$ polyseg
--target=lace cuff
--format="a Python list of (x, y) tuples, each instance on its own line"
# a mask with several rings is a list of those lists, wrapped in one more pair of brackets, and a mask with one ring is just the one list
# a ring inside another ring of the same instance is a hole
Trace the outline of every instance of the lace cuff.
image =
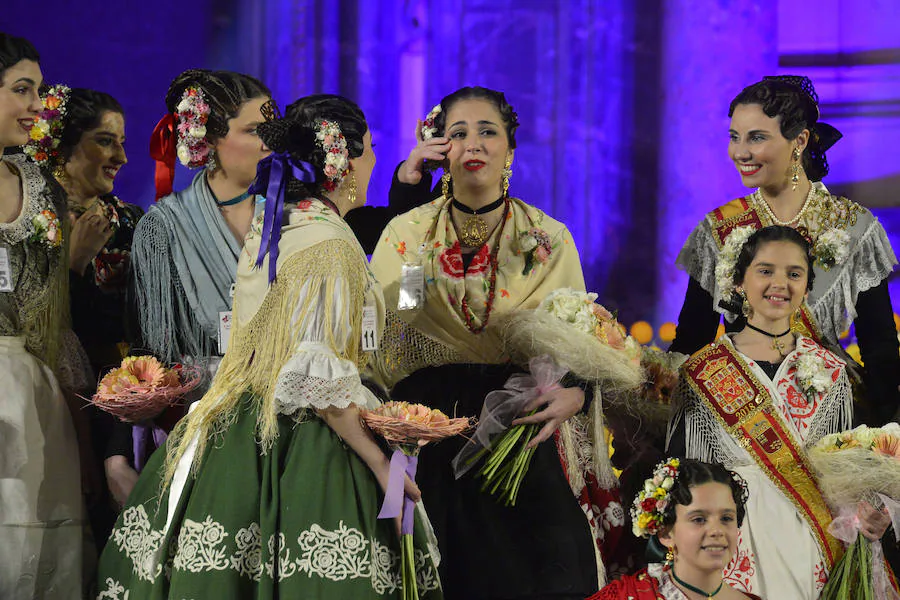
[(362, 386), (357, 368), (353, 362), (336, 357), (325, 345), (316, 343), (301, 343), (296, 354), (291, 357), (281, 370), (277, 379), (274, 394), (279, 413), (290, 414), (304, 408), (324, 409), (329, 407), (346, 408), (352, 403), (365, 406), (371, 403), (367, 390)]

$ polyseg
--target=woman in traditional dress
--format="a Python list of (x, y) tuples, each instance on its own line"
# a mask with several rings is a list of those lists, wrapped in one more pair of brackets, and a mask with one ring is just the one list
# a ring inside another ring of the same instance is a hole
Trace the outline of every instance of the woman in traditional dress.
[[(359, 408), (378, 403), (359, 378), (368, 356), (361, 346), (365, 329), (380, 333), (383, 308), (380, 291), (354, 234), (341, 217), (356, 203), (364, 203), (375, 158), (365, 117), (355, 104), (336, 95), (305, 97), (287, 108), (287, 118), (258, 126), (262, 141), (275, 152), (260, 165), (257, 186), (267, 197), (264, 214), (254, 221), (239, 260), (231, 343), (208, 391), (170, 436), (168, 464), (160, 451), (151, 458), (122, 514), (101, 561), (102, 598), (217, 597), (365, 598), (400, 597), (399, 542), (394, 521), (376, 520), (383, 489), (388, 483), (389, 460), (359, 418)], [(436, 569), (421, 533), (415, 538), (420, 594), (425, 598), (440, 598)], [(406, 492), (417, 499), (419, 491), (407, 480)]]
[[(394, 399), (425, 402), (450, 414), (479, 416), (486, 394), (501, 387), (519, 368), (511, 364), (502, 340), (502, 318), (518, 309), (534, 308), (555, 288), (585, 289), (576, 247), (567, 228), (534, 207), (508, 195), (508, 182), (516, 141), (517, 116), (502, 93), (482, 88), (463, 88), (442, 99), (434, 124), (436, 135), (450, 138), (443, 180), (444, 193), (439, 199), (393, 219), (382, 235), (371, 260), (374, 273), (384, 287), (387, 312), (386, 331), (377, 354), (377, 366)], [(515, 506), (508, 507), (481, 489), (481, 482), (470, 474), (456, 480), (451, 462), (465, 441), (449, 440), (421, 452), (417, 477), (440, 545), (445, 595), (449, 598), (583, 598), (597, 590), (600, 573), (596, 533), (585, 514), (592, 502), (580, 500), (583, 484), (573, 495), (554, 436), (558, 427), (584, 408), (584, 392), (576, 386), (545, 393), (531, 409), (544, 408), (521, 422), (542, 424), (533, 442), (537, 448)], [(536, 244), (525, 246), (530, 233), (551, 239), (552, 250), (541, 260), (532, 260)]]
[(668, 550), (665, 564), (653, 563), (635, 575), (627, 575), (609, 584), (588, 600), (687, 600), (712, 598), (737, 600), (758, 597), (735, 589), (723, 580), (723, 570), (732, 558), (736, 548), (739, 528), (745, 516), (748, 491), (741, 477), (718, 465), (685, 459), (669, 459), (657, 466), (652, 477), (645, 481), (640, 494), (634, 500), (632, 513), (635, 523), (633, 530), (637, 537), (654, 538), (657, 543)]
[(810, 294), (794, 326), (797, 331), (836, 349), (839, 335), (853, 322), (863, 361), (868, 414), (860, 415), (865, 420), (879, 425), (892, 420), (900, 404), (900, 356), (887, 280), (897, 262), (883, 227), (869, 211), (853, 201), (829, 193), (821, 181), (829, 172), (825, 153), (842, 135), (819, 118), (818, 97), (809, 78), (792, 76), (767, 77), (743, 90), (732, 102), (728, 113), (731, 118), (729, 152), (745, 186), (758, 188), (751, 195), (731, 201), (709, 213), (688, 238), (676, 263), (691, 275), (675, 338), (669, 350), (692, 354), (714, 339), (721, 316), (725, 316), (727, 330), (735, 330), (737, 315), (719, 305), (724, 296), (716, 285), (715, 265), (718, 252), (729, 232), (736, 226), (752, 224), (758, 227), (777, 224), (792, 227), (810, 239), (817, 257), (821, 247), (833, 246), (838, 254), (817, 260), (814, 267), (818, 285)]
[[(669, 454), (718, 463), (741, 474), (751, 492), (747, 505), (747, 518), (739, 534), (735, 556), (725, 571), (725, 580), (734, 588), (761, 596), (815, 600), (827, 580), (829, 571), (843, 551), (840, 543), (827, 532), (832, 517), (807, 457), (807, 448), (826, 435), (851, 428), (853, 399), (844, 361), (808, 337), (791, 331), (791, 316), (803, 306), (817, 276), (809, 243), (795, 228), (774, 225), (758, 230), (749, 225), (733, 229), (725, 239), (716, 267), (717, 287), (731, 310), (743, 313), (746, 324), (741, 331), (726, 335), (699, 351), (684, 364), (674, 398), (676, 412), (670, 427)], [(863, 535), (878, 540), (889, 524), (888, 516), (864, 503), (858, 509)]]
[[(46, 180), (39, 167), (22, 153), (10, 153), (0, 158), (0, 380), (3, 389), (0, 404), (0, 597), (13, 599), (82, 597), (84, 527), (79, 452), (71, 412), (54, 371), (59, 367), (62, 337), (68, 314), (66, 235), (68, 231), (64, 195)], [(42, 106), (37, 90), (43, 81), (38, 54), (28, 41), (0, 33), (0, 147), (24, 146)]]

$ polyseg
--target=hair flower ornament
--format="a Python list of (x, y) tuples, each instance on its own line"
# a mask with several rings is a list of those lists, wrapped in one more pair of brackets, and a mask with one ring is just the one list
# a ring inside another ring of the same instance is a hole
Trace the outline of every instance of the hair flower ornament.
[(438, 131), (435, 122), (437, 116), (441, 113), (442, 109), (440, 104), (434, 106), (425, 118), (420, 129), (422, 141), (431, 139), (437, 135)]
[(210, 148), (206, 138), (207, 131), (206, 126), (210, 112), (210, 108), (201, 89), (196, 87), (189, 87), (185, 91), (180, 101), (176, 107), (177, 127), (177, 134), (176, 155), (182, 164), (190, 168), (197, 168), (206, 165), (210, 154)]
[(325, 154), (325, 160), (323, 169), (326, 179), (322, 185), (329, 192), (334, 191), (340, 184), (344, 177), (348, 174), (350, 166), (348, 149), (346, 140), (338, 124), (332, 121), (322, 120), (316, 126), (316, 140), (321, 146)]
[(71, 91), (68, 86), (59, 84), (50, 87), (42, 97), (43, 110), (35, 117), (33, 126), (30, 131), (30, 140), (23, 148), (25, 153), (41, 166), (53, 166), (61, 162), (59, 148), (63, 126), (62, 118), (66, 113), (66, 105)]
[(645, 480), (643, 488), (638, 492), (630, 512), (633, 520), (633, 534), (638, 537), (649, 537), (657, 534), (662, 525), (665, 512), (670, 502), (670, 493), (678, 476), (680, 462), (679, 458), (671, 458), (656, 467), (651, 478)]
[(738, 227), (731, 231), (725, 240), (720, 251), (715, 270), (716, 283), (722, 297), (728, 299), (733, 293), (735, 288), (734, 279), (736, 263), (741, 250), (756, 229), (753, 225), (746, 226)]

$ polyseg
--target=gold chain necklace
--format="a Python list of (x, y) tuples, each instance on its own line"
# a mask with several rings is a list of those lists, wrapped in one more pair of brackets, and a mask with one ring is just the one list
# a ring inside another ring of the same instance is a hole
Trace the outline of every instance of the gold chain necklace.
[(815, 189), (811, 184), (810, 190), (800, 210), (794, 218), (788, 221), (783, 221), (777, 218), (771, 207), (762, 194), (761, 189), (758, 188), (754, 193), (754, 198), (763, 209), (766, 214), (774, 224), (787, 227), (791, 227), (799, 222), (806, 212), (815, 194)]

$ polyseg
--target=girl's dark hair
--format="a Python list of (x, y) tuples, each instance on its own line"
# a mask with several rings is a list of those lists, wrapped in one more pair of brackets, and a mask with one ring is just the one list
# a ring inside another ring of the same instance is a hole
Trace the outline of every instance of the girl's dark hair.
[(72, 88), (66, 103), (66, 112), (62, 119), (63, 126), (59, 147), (63, 161), (67, 161), (85, 132), (98, 127), (104, 114), (108, 112), (112, 112), (124, 115), (124, 110), (118, 101), (110, 95), (106, 93), (84, 88)]
[(662, 526), (670, 529), (676, 522), (676, 505), (689, 506), (693, 501), (691, 488), (708, 483), (720, 483), (729, 487), (736, 506), (737, 525), (741, 527), (746, 511), (746, 504), (748, 497), (748, 491), (742, 478), (736, 474), (717, 463), (708, 463), (690, 459), (680, 459), (680, 464), (678, 468), (678, 475), (670, 492), (670, 500), (663, 514)]
[(206, 140), (211, 143), (228, 134), (228, 120), (236, 118), (243, 104), (252, 99), (263, 97), (271, 97), (271, 92), (262, 82), (248, 75), (227, 71), (214, 71), (202, 69), (190, 69), (181, 74), (170, 84), (165, 101), (168, 112), (174, 113), (186, 89), (192, 87), (201, 89), (210, 108), (210, 113), (206, 125), (207, 131)]
[(515, 132), (519, 126), (518, 115), (506, 99), (504, 93), (482, 87), (463, 87), (443, 98), (440, 103), (441, 111), (435, 118), (435, 126), (438, 136), (443, 136), (445, 132), (447, 114), (453, 105), (459, 101), (475, 99), (485, 100), (493, 104), (500, 114), (506, 130), (509, 146), (512, 150), (516, 148)]
[(766, 243), (786, 241), (797, 245), (804, 253), (807, 263), (807, 290), (811, 290), (813, 285), (815, 275), (814, 270), (814, 257), (812, 253), (812, 247), (808, 240), (796, 230), (790, 227), (773, 225), (755, 231), (748, 239), (742, 248), (735, 265), (733, 282), (736, 286), (742, 283), (749, 267), (761, 246)]
[(30, 60), (36, 62), (40, 62), (40, 56), (34, 47), (30, 42), (23, 38), (12, 36), (4, 33), (0, 33), (0, 86), (3, 86), (3, 79), (6, 70), (23, 60)]
[(363, 139), (368, 128), (365, 116), (357, 104), (342, 96), (329, 94), (315, 94), (298, 99), (287, 107), (284, 118), (262, 123), (257, 130), (262, 141), (274, 152), (288, 152), (297, 160), (310, 163), (316, 167), (317, 177), (317, 185), (310, 185), (293, 179), (288, 182), (288, 195), (305, 197), (318, 196), (322, 194), (321, 184), (324, 180), (325, 153), (321, 145), (316, 139), (316, 128), (319, 121), (326, 120), (336, 123), (339, 127), (346, 140), (349, 158), (356, 158), (362, 155), (364, 150)]
[(729, 108), (728, 117), (732, 116), (737, 105), (758, 104), (767, 116), (780, 119), (780, 132), (788, 140), (793, 140), (805, 129), (810, 130), (810, 137), (801, 159), (802, 165), (810, 181), (819, 181), (825, 177), (829, 170), (825, 152), (835, 140), (826, 145), (817, 132), (816, 127), (819, 117), (818, 98), (810, 80), (806, 77), (792, 76), (780, 76), (766, 78), (743, 89), (732, 101)]

